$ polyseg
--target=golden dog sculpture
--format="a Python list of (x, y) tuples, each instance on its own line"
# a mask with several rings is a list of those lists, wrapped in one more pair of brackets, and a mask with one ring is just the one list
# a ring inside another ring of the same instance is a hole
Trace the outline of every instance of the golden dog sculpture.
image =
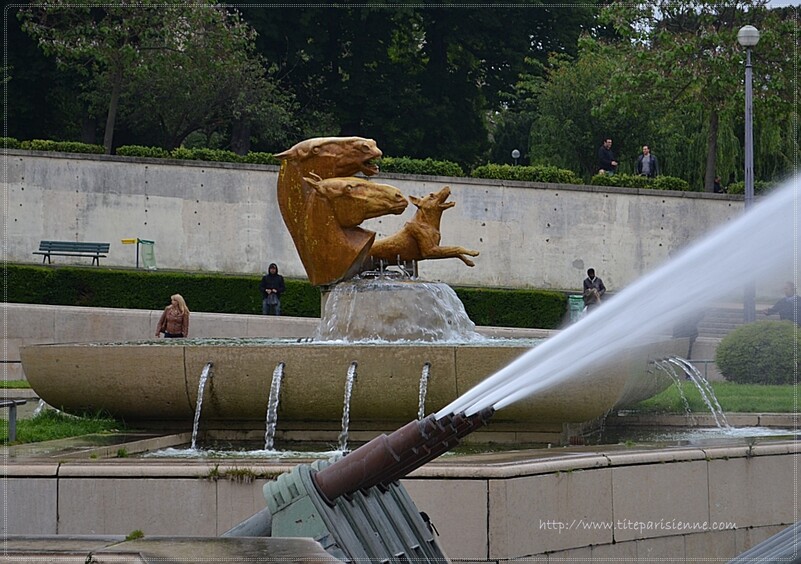
[(370, 269), (378, 259), (391, 263), (428, 259), (457, 258), (461, 260), (468, 266), (473, 267), (475, 263), (465, 256), (479, 256), (479, 251), (467, 249), (459, 246), (440, 246), (441, 237), (440, 226), (442, 213), (455, 205), (455, 202), (446, 202), (451, 193), (449, 187), (445, 186), (442, 190), (421, 198), (410, 196), (411, 202), (418, 208), (412, 220), (406, 223), (400, 231), (374, 243), (365, 268)]
[(310, 281), (314, 285), (327, 285), (357, 275), (373, 244), (375, 233), (357, 226), (366, 219), (388, 214), (400, 214), (408, 204), (400, 192), (394, 187), (352, 177), (358, 171), (370, 177), (379, 170), (373, 162), (383, 155), (373, 140), (359, 137), (327, 137), (306, 140), (275, 156), (282, 159), (277, 188), (277, 198), (283, 219), (292, 237)]

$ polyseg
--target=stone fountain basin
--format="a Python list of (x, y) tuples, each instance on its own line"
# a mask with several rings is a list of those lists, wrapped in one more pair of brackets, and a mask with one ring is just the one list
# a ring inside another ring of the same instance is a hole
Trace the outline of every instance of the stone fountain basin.
[[(22, 347), (20, 356), (29, 384), (46, 403), (71, 413), (102, 410), (134, 423), (179, 421), (192, 423), (194, 415), (200, 375), (207, 362), (214, 364), (204, 395), (201, 418), (205, 428), (240, 428), (263, 429), (273, 372), (281, 361), (285, 365), (278, 415), (279, 427), (341, 422), (346, 376), (352, 362), (358, 363), (350, 410), (351, 429), (394, 428), (417, 417), (420, 379), (425, 362), (431, 365), (425, 405), (426, 414), (438, 410), (531, 348), (532, 342), (498, 341), (456, 344), (354, 344), (233, 339), (173, 340), (115, 343), (43, 344)], [(497, 412), (492, 425), (508, 424), (523, 428), (530, 423), (558, 424), (589, 421), (615, 409), (647, 398), (667, 388), (672, 381), (649, 363), (686, 349), (686, 340), (663, 340), (627, 350), (613, 361), (593, 368), (557, 386)]]

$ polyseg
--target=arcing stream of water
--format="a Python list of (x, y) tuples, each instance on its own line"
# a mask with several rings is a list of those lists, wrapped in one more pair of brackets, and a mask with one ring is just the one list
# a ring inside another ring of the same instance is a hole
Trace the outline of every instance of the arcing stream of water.
[(502, 408), (581, 374), (589, 368), (619, 355), (628, 348), (646, 341), (658, 332), (669, 333), (672, 326), (697, 310), (723, 298), (729, 297), (749, 283), (775, 276), (780, 281), (797, 277), (797, 220), (799, 177), (795, 178), (736, 220), (715, 231), (654, 271), (626, 288), (578, 322), (519, 358), (437, 412), (437, 418), (460, 412), (472, 415), (487, 407)]

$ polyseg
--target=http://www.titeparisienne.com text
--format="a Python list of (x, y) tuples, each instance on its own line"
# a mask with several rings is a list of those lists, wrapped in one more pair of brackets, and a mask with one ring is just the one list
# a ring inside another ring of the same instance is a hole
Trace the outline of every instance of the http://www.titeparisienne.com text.
[(664, 519), (653, 521), (638, 521), (626, 519), (620, 519), (613, 521), (596, 521), (581, 519), (575, 519), (571, 521), (549, 520), (539, 520), (539, 530), (554, 531), (559, 534), (572, 531), (610, 530), (659, 531), (694, 532), (736, 529), (736, 523), (726, 522), (710, 522), (706, 521), (694, 522), (684, 521), (677, 519)]

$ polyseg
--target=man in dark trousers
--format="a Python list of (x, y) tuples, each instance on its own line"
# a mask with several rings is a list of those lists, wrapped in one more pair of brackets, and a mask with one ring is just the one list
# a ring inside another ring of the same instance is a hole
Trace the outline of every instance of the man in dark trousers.
[(658, 159), (652, 154), (651, 154), (649, 146), (644, 145), (642, 149), (642, 154), (638, 156), (635, 166), (637, 175), (644, 176), (650, 178), (655, 178), (658, 174)]
[(615, 174), (618, 163), (615, 159), (611, 149), (612, 143), (612, 138), (606, 138), (598, 151), (599, 174)]

